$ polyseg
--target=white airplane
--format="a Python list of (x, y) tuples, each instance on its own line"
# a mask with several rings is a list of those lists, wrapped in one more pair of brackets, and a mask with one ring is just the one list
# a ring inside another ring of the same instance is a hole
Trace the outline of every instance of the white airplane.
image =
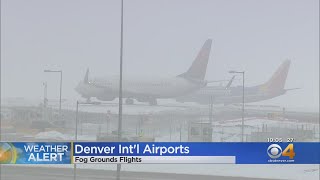
[[(268, 81), (263, 84), (255, 86), (248, 87), (244, 87), (245, 97), (245, 102), (247, 103), (254, 102), (258, 102), (274, 98), (284, 94), (288, 91), (298, 89), (300, 88), (296, 88), (286, 89), (285, 85), (291, 62), (290, 60), (285, 60), (279, 67)], [(225, 105), (238, 103), (242, 103), (242, 94), (243, 88), (242, 86), (232, 87), (231, 86), (234, 76), (225, 88), (221, 87), (213, 86), (207, 86), (201, 89), (184, 96), (178, 97), (175, 99), (179, 102), (196, 102), (202, 104), (208, 104), (212, 103), (217, 104), (225, 104)]]
[[(140, 79), (129, 79), (130, 77), (123, 78), (123, 97), (126, 98), (126, 104), (134, 104), (134, 99), (140, 102), (149, 102), (150, 105), (157, 105), (157, 99), (161, 99), (172, 98), (187, 94), (206, 86), (207, 82), (204, 78), (205, 78), (206, 71), (211, 49), (212, 40), (208, 39), (204, 44), (193, 63), (187, 71), (175, 77), (168, 78), (162, 79), (158, 78)], [(89, 101), (91, 97), (95, 97), (99, 100), (106, 101), (111, 101), (119, 96), (119, 78), (96, 78), (92, 80), (89, 80), (89, 71), (87, 70), (84, 80), (79, 83), (75, 89), (81, 96), (85, 98)]]

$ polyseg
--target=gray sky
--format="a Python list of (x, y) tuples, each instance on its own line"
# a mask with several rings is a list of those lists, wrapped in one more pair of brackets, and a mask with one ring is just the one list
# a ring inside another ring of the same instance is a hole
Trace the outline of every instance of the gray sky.
[[(206, 38), (213, 38), (213, 44), (211, 56), (206, 76), (208, 80), (226, 79), (232, 75), (226, 73), (231, 69), (246, 70), (246, 85), (255, 85), (265, 82), (285, 59), (290, 58), (292, 62), (286, 85), (287, 88), (301, 87), (303, 89), (290, 92), (285, 95), (265, 102), (269, 104), (283, 105), (289, 107), (302, 107), (318, 109), (319, 105), (319, 0), (313, 0), (304, 1), (298, 0), (268, 0), (262, 1), (245, 0), (125, 0), (124, 33), (124, 66), (125, 76), (132, 75), (143, 76), (174, 76), (187, 70)], [(78, 94), (73, 89), (77, 83), (83, 78), (86, 68), (90, 67), (91, 75), (118, 75), (120, 26), (120, 0), (2, 0), (1, 9), (1, 41), (2, 45), (1, 82), (2, 97), (12, 97), (43, 98), (43, 92), (42, 81), (48, 81), (49, 90), (48, 95), (50, 99), (58, 98), (59, 75), (42, 73), (44, 68), (62, 69), (64, 73), (63, 92), (63, 98), (77, 98)]]

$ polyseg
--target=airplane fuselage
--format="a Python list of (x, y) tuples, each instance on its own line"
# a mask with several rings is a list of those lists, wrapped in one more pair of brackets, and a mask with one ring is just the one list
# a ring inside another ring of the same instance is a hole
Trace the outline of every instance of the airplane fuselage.
[[(148, 102), (152, 105), (157, 104), (157, 98), (173, 98), (179, 96), (184, 95), (206, 86), (205, 76), (211, 48), (212, 39), (206, 40), (195, 59), (192, 63), (188, 70), (174, 77), (170, 78), (145, 78), (131, 79), (130, 76), (123, 78), (122, 85), (123, 98), (127, 98), (126, 101), (127, 104), (134, 104), (133, 99), (143, 102)], [(100, 100), (106, 101), (110, 101), (114, 99), (119, 96), (119, 78), (106, 78), (94, 79), (91, 81), (89, 81), (89, 70), (88, 68), (83, 81), (81, 81), (75, 89), (81, 96), (87, 98), (89, 101), (91, 97), (95, 97)]]
[[(225, 104), (242, 103), (243, 99), (242, 92), (242, 87), (238, 86), (240, 87), (231, 87), (230, 89), (226, 89), (217, 87), (216, 88), (210, 87), (211, 88), (206, 87), (194, 93), (188, 94), (187, 96), (183, 96), (175, 99), (179, 102), (196, 102), (202, 104), (211, 104), (209, 103), (218, 104)], [(245, 87), (244, 90), (244, 97), (245, 103), (256, 102), (271, 99), (278, 96), (283, 95), (286, 91), (287, 90), (282, 90), (272, 91), (260, 89), (262, 88), (258, 86), (255, 87)]]
[[(196, 82), (180, 77), (176, 77), (172, 78), (152, 79), (123, 79), (123, 98), (133, 98), (139, 101), (146, 102), (151, 99), (166, 98), (171, 98), (190, 93), (200, 88), (205, 86), (205, 81), (200, 81)], [(105, 100), (107, 101), (112, 100), (119, 96), (119, 78), (106, 78), (104, 79), (94, 79), (88, 83), (84, 83), (80, 82), (76, 88), (76, 89), (82, 96), (86, 98), (95, 97), (100, 100)]]

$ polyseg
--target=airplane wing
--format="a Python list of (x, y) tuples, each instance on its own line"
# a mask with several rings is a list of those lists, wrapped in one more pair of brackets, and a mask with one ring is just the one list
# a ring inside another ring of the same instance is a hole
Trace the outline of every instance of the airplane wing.
[(231, 81), (229, 80), (210, 80), (212, 81), (207, 81), (207, 83), (211, 83), (224, 82)]
[(235, 77), (235, 74), (230, 80), (226, 86), (225, 88), (226, 90), (229, 89)]
[(290, 88), (288, 89), (284, 89), (287, 91), (295, 90), (300, 89), (302, 88)]

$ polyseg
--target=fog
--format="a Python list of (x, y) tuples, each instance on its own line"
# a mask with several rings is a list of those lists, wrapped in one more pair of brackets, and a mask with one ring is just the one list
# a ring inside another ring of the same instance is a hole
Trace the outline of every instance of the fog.
[[(319, 2), (315, 0), (307, 1), (269, 1), (259, 2), (251, 0), (240, 1), (178, 1), (156, 1), (137, 0), (124, 2), (124, 78), (131, 76), (175, 76), (187, 70), (204, 42), (208, 37), (213, 39), (212, 51), (208, 66), (206, 80), (218, 80), (230, 78), (229, 70), (246, 70), (246, 86), (257, 85), (265, 82), (285, 59), (292, 60), (285, 88), (302, 88), (263, 103), (275, 104), (291, 107), (300, 107), (317, 110), (319, 105)], [(41, 98), (43, 90), (42, 82), (48, 81), (48, 97), (56, 100), (59, 96), (59, 78), (57, 74), (43, 73), (43, 69), (63, 69), (63, 98), (70, 99), (76, 99), (80, 97), (74, 90), (75, 85), (83, 78), (86, 68), (90, 68), (91, 76), (119, 75), (120, 19), (120, 2), (115, 0), (73, 1), (7, 0), (3, 0), (1, 8), (1, 98), (10, 97)], [(241, 84), (241, 76), (233, 85)]]

